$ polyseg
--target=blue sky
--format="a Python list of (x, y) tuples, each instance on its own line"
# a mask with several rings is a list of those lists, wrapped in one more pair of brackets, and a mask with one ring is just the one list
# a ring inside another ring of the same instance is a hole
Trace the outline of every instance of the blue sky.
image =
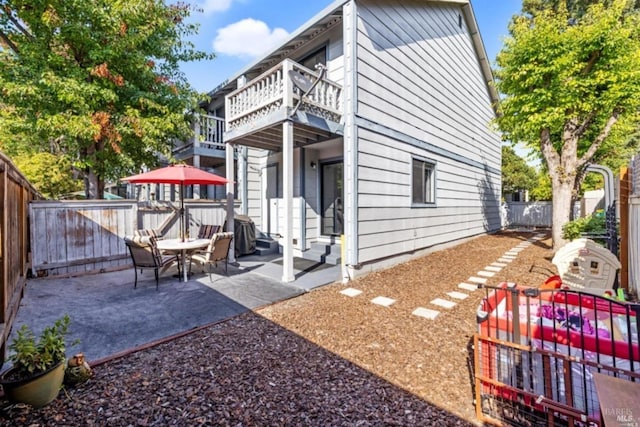
[[(196, 62), (182, 65), (182, 69), (191, 85), (200, 92), (208, 92), (220, 83), (237, 72), (284, 39), (292, 32), (334, 1), (328, 0), (195, 0), (196, 4), (203, 9), (203, 13), (194, 13), (192, 19), (200, 23), (199, 35), (192, 39), (198, 49), (207, 52), (214, 52), (216, 56), (215, 60)], [(512, 15), (518, 13), (521, 7), (521, 0), (472, 0), (472, 4), (484, 44), (492, 64), (502, 45), (502, 38), (508, 34), (507, 25)]]

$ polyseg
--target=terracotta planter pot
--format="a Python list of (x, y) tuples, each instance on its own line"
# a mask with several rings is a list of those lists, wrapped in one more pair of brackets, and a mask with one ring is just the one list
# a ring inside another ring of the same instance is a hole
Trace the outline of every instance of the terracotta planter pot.
[(13, 368), (5, 372), (0, 379), (0, 383), (4, 390), (5, 396), (10, 400), (14, 402), (25, 403), (37, 408), (47, 405), (57, 397), (64, 379), (65, 363), (62, 361), (48, 370), (37, 374), (31, 377), (14, 381), (5, 379), (11, 375)]

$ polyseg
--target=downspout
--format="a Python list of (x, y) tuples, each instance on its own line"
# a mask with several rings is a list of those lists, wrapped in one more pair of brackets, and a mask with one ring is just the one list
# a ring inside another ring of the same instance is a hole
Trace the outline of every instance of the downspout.
[(357, 53), (357, 9), (356, 2), (352, 0), (343, 6), (343, 22), (344, 44), (343, 49), (345, 57), (343, 97), (343, 117), (344, 125), (343, 148), (345, 184), (344, 182), (345, 200), (344, 206), (345, 212), (345, 224), (342, 244), (346, 247), (342, 249), (344, 255), (342, 273), (342, 282), (346, 283), (351, 279), (349, 270), (358, 268), (358, 239), (357, 194), (358, 190), (357, 185), (358, 144), (356, 119), (357, 107), (357, 69), (356, 65)]
[(238, 171), (239, 183), (240, 187), (239, 189), (241, 205), (241, 211), (242, 215), (248, 215), (248, 149), (246, 146), (242, 146), (238, 151), (239, 158), (238, 167)]
[(303, 146), (300, 149), (300, 187), (301, 191), (300, 216), (301, 220), (300, 237), (300, 250), (304, 252), (307, 248), (306, 243), (306, 150)]

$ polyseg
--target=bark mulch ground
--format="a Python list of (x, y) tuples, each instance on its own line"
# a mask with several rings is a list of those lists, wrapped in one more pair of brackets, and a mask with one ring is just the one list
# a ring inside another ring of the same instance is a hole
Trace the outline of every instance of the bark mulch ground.
[[(285, 426), (377, 426), (384, 425), (455, 426), (477, 425), (473, 400), (472, 337), (476, 329), (476, 309), (485, 292), (476, 290), (451, 309), (437, 308), (429, 303), (436, 298), (449, 299), (446, 292), (463, 291), (457, 286), (534, 234), (525, 232), (506, 232), (478, 238), (383, 271), (373, 273), (344, 285), (336, 283), (254, 312), (250, 312), (168, 342), (95, 366), (95, 376), (89, 382), (63, 390), (54, 402), (38, 411), (26, 406), (0, 402), (0, 425), (53, 426), (162, 426), (166, 425)], [(537, 286), (556, 271), (550, 261), (552, 254), (548, 236), (521, 252), (513, 262), (489, 279), (488, 285), (505, 281)], [(434, 321), (411, 314), (418, 307), (438, 309), (442, 312)], [(389, 307), (372, 304), (371, 300), (380, 295), (397, 301)], [(348, 286), (362, 291), (359, 296), (349, 297), (339, 292)]]

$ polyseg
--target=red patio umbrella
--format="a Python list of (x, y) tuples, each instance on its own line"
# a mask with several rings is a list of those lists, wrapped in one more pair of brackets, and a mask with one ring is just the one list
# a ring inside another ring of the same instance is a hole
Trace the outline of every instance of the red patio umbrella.
[(177, 164), (154, 170), (144, 173), (120, 179), (133, 184), (152, 183), (175, 184), (180, 185), (180, 198), (181, 202), (180, 215), (181, 224), (180, 228), (183, 241), (186, 235), (184, 215), (184, 186), (197, 184), (206, 185), (222, 185), (230, 182), (225, 178), (205, 171), (189, 165)]

